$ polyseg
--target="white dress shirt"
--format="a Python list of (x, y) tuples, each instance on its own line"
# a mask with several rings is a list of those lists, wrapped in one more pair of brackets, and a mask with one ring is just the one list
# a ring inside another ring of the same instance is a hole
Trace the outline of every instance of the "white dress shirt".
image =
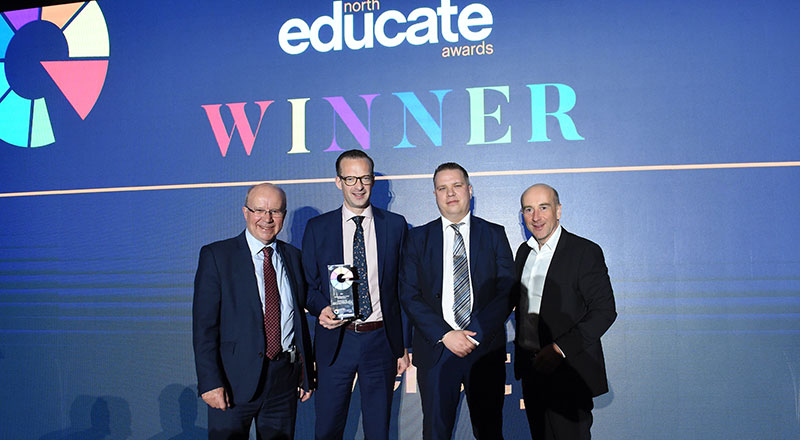
[(562, 227), (559, 225), (551, 236), (540, 249), (538, 243), (534, 237), (530, 237), (527, 243), (531, 250), (526, 260), (521, 277), (522, 290), (521, 294), (527, 296), (528, 302), (528, 306), (527, 313), (539, 314), (545, 280), (555, 250), (561, 235)]
[[(294, 332), (293, 322), (294, 316), (294, 306), (291, 288), (285, 266), (282, 258), (276, 248), (276, 242), (274, 241), (267, 246), (273, 249), (271, 261), (275, 270), (280, 298), (281, 318), (281, 329), (282, 347), (284, 351), (289, 351), (293, 348)], [(259, 292), (262, 316), (264, 312), (264, 300), (265, 292), (263, 271), (264, 257), (262, 250), (265, 245), (257, 239), (246, 229), (245, 234), (255, 270)]]

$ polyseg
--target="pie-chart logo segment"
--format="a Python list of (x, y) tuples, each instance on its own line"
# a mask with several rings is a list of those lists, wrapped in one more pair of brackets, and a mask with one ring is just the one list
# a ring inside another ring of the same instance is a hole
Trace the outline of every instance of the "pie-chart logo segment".
[(40, 8), (30, 8), (32, 9), (27, 9), (8, 12), (4, 14), (13, 27), (18, 30), (28, 23), (37, 20), (39, 17)]
[[(50, 78), (81, 119), (85, 119), (96, 103), (102, 90), (108, 69), (109, 41), (107, 26), (101, 9), (94, 1), (7, 12), (0, 17), (0, 139), (7, 143), (22, 147), (37, 147), (51, 144), (55, 141), (50, 114), (44, 97), (25, 98), (15, 91), (7, 75), (8, 64), (16, 61), (12, 58), (7, 58), (7, 49), (20, 29), (33, 22), (50, 22), (60, 30), (68, 50), (67, 59), (40, 59), (39, 63)], [(25, 30), (30, 34), (33, 28)], [(53, 95), (46, 99), (55, 99)]]
[[(7, 20), (0, 20), (0, 59), (5, 59), (6, 55), (6, 50), (14, 33), (14, 31), (6, 21)], [(5, 92), (5, 90), (2, 91)]]

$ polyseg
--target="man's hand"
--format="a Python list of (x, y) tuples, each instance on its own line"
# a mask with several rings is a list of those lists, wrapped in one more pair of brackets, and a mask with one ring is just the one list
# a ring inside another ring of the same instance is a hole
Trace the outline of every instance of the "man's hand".
[(442, 340), (446, 348), (452, 352), (457, 356), (461, 358), (465, 357), (475, 349), (477, 345), (471, 341), (467, 336), (472, 337), (477, 336), (476, 332), (465, 330), (452, 330), (445, 334)]
[(403, 356), (397, 359), (397, 375), (401, 375), (410, 365), (410, 361), (408, 351), (409, 350), (405, 349), (404, 352)]
[(308, 400), (311, 396), (313, 394), (313, 390), (309, 390), (307, 391), (302, 388), (303, 387), (298, 387), (298, 397), (302, 403)]
[(216, 409), (225, 410), (230, 407), (228, 394), (223, 387), (219, 387), (206, 392), (201, 395), (202, 399), (211, 407)]
[(536, 355), (533, 360), (533, 366), (536, 371), (542, 374), (549, 374), (553, 373), (563, 360), (564, 358), (559, 348), (553, 343), (542, 348)]
[(324, 328), (329, 329), (334, 329), (339, 327), (348, 321), (337, 319), (330, 306), (326, 306), (320, 313), (318, 318), (319, 322)]

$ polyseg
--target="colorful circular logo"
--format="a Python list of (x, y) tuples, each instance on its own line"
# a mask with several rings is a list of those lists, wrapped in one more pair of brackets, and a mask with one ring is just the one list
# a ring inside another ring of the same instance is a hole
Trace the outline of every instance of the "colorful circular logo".
[(106, 21), (96, 1), (90, 1), (5, 12), (0, 15), (0, 140), (19, 147), (38, 147), (55, 143), (55, 138), (45, 97), (53, 98), (48, 89), (54, 85), (82, 119), (86, 118), (98, 99), (107, 74), (109, 51), (109, 40)]
[(338, 267), (331, 271), (330, 278), (330, 282), (336, 289), (340, 290), (344, 290), (349, 288), (353, 283), (352, 279), (354, 278), (353, 272), (346, 267)]

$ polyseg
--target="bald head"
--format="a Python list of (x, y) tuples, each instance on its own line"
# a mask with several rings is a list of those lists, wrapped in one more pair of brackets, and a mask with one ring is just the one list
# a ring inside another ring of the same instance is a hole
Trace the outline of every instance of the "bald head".
[(286, 204), (286, 195), (283, 189), (276, 185), (269, 183), (262, 183), (260, 184), (254, 185), (249, 188), (246, 194), (245, 205), (249, 207), (250, 197), (253, 192), (259, 192), (263, 191), (272, 192), (277, 192), (281, 198), (282, 204), (285, 210)]
[(523, 201), (525, 197), (528, 192), (535, 189), (549, 191), (551, 195), (554, 202), (554, 206), (560, 206), (560, 201), (558, 193), (553, 187), (544, 183), (537, 183), (527, 188), (522, 194), (520, 198), (521, 207), (525, 207)]

